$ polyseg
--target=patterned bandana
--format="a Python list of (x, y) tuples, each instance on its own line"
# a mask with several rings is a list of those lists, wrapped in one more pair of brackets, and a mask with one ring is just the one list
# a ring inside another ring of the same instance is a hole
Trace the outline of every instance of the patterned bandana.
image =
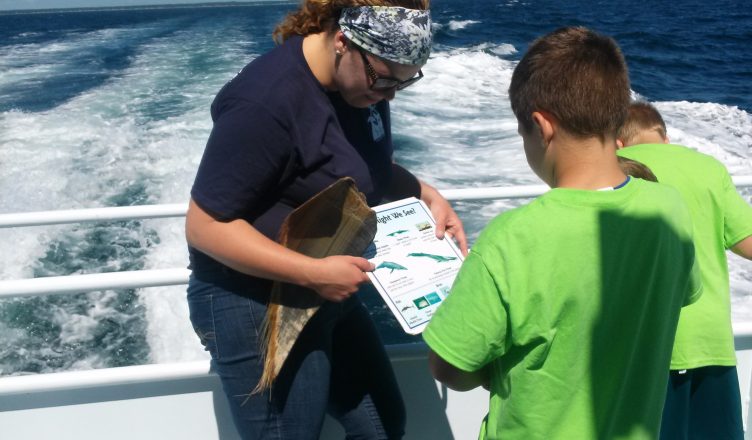
[(431, 46), (431, 25), (430, 12), (426, 10), (418, 10), (399, 7), (375, 6), (363, 6), (343, 9), (339, 21), (340, 28), (346, 37), (356, 45), (378, 57), (401, 64), (410, 65), (424, 65), (429, 57)]

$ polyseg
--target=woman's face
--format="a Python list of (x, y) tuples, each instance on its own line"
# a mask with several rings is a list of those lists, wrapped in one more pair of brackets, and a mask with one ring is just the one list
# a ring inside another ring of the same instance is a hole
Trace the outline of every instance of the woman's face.
[(378, 83), (383, 83), (378, 79), (391, 79), (401, 82), (409, 80), (419, 74), (420, 66), (406, 65), (399, 64), (384, 60), (360, 49), (353, 44), (349, 44), (335, 60), (335, 82), (337, 89), (348, 104), (354, 107), (364, 108), (374, 104), (384, 99), (389, 100), (393, 99), (398, 87), (382, 88), (373, 86)]

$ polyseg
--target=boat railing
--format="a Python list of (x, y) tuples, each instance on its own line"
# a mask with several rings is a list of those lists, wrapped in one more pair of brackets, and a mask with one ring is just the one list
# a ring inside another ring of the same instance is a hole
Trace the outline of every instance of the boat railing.
[[(83, 389), (192, 379), (213, 376), (208, 361), (187, 362), (111, 368), (95, 370), (0, 377), (0, 412), (12, 409), (7, 403), (12, 396), (27, 396), (37, 393), (64, 392), (68, 389)], [(0, 280), (0, 299), (114, 289), (128, 289), (187, 284), (190, 271), (186, 268), (168, 268), (104, 273), (46, 277), (14, 280)], [(136, 206), (0, 214), (0, 229), (8, 228), (62, 224), (176, 217), (184, 217), (188, 204), (164, 204), (162, 205)], [(450, 189), (440, 191), (446, 198), (454, 201), (529, 198), (542, 194), (549, 188), (544, 185), (526, 185), (528, 186)], [(734, 323), (735, 344), (739, 360), (740, 384), (746, 420), (750, 397), (750, 376), (752, 369), (752, 321)], [(426, 348), (424, 344), (407, 344), (388, 347), (393, 361), (408, 361), (425, 356)], [(732, 179), (737, 187), (752, 187), (752, 176), (737, 176)]]

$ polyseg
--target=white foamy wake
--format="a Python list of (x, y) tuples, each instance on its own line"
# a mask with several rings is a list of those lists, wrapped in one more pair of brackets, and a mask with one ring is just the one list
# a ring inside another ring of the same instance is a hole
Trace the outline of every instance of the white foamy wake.
[[(4, 192), (0, 201), (0, 213), (106, 206), (133, 187), (142, 192), (143, 203), (166, 203), (187, 202), (189, 190), (210, 129), (209, 104), (218, 90), (253, 54), (253, 45), (244, 33), (225, 30), (197, 38), (195, 30), (188, 28), (140, 46), (131, 66), (101, 86), (90, 90), (49, 111), (34, 113), (11, 111), (0, 114), (0, 148), (3, 152), (3, 172), (0, 176), (0, 187), (14, 189)], [(146, 310), (148, 339), (155, 362), (205, 357), (188, 321), (184, 286), (146, 289), (139, 293)], [(52, 228), (19, 228), (0, 235), (0, 248), (21, 250), (1, 253), (2, 278), (26, 278), (32, 276), (31, 269), (60, 231), (69, 232), (72, 227), (63, 226)], [(188, 263), (182, 219), (154, 220), (148, 227), (157, 232), (159, 243), (146, 258), (145, 268), (183, 267)], [(61, 324), (60, 340), (67, 344), (91, 338), (90, 328), (103, 314), (91, 315), (99, 308), (107, 308), (106, 292), (89, 311), (58, 317)], [(88, 368), (100, 366), (95, 353), (90, 359), (82, 359), (73, 368)], [(101, 268), (92, 267), (86, 272), (98, 272)], [(108, 32), (93, 33), (98, 37)], [(241, 29), (236, 25), (227, 28)]]

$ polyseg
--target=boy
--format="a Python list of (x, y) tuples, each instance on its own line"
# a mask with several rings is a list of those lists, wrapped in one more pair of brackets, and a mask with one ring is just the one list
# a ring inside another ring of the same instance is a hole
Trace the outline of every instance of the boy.
[(433, 376), (454, 390), (468, 390), (483, 384), (490, 390), (489, 413), (481, 429), (481, 438), (566, 439), (655, 438), (658, 432), (672, 346), (680, 307), (697, 299), (701, 289), (695, 272), (689, 215), (676, 190), (664, 185), (626, 177), (619, 166), (615, 152), (615, 132), (624, 120), (630, 96), (628, 74), (622, 54), (614, 41), (584, 28), (562, 28), (533, 42), (513, 73), (509, 94), (530, 167), (553, 189), (527, 205), (501, 214), (487, 226), (469, 253), (445, 303), (439, 307), (423, 335), (430, 348), (429, 363)]
[(730, 249), (748, 259), (752, 259), (752, 207), (738, 194), (725, 167), (716, 159), (679, 145), (670, 145), (663, 119), (658, 111), (648, 103), (638, 102), (630, 105), (628, 118), (617, 135), (617, 146), (626, 148), (619, 150), (618, 155), (645, 163), (656, 174), (660, 182), (673, 186), (680, 192), (690, 211), (693, 223), (696, 254), (705, 293), (699, 301), (681, 312), (671, 363), (671, 371), (661, 427), (661, 438), (669, 440), (691, 438), (706, 439), (743, 439), (741, 405), (730, 313), (730, 298), (728, 268), (725, 250)]

